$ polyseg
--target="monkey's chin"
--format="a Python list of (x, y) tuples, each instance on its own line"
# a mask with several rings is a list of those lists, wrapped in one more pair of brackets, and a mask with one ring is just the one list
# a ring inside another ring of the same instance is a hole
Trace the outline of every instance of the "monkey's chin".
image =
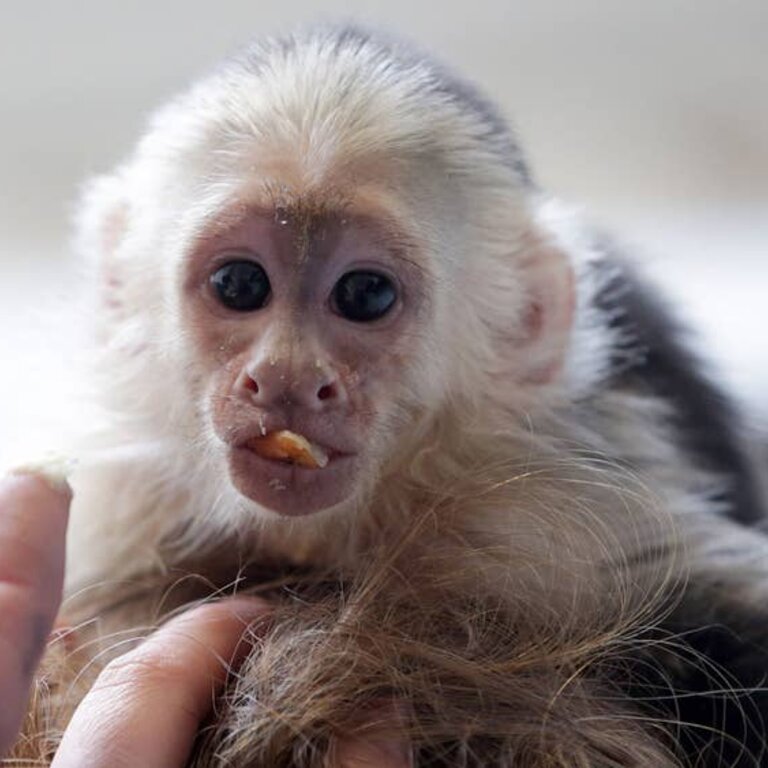
[(339, 506), (354, 495), (360, 460), (357, 455), (335, 456), (324, 468), (312, 469), (262, 458), (249, 449), (234, 447), (229, 450), (227, 459), (231, 481), (238, 492), (261, 507), (284, 517), (298, 517), (310, 515)]

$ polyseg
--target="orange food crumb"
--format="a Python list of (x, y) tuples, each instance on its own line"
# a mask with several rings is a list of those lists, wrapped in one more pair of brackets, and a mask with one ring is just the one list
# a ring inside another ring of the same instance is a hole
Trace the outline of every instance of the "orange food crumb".
[(304, 437), (288, 430), (280, 430), (268, 434), (262, 437), (256, 437), (249, 441), (249, 448), (262, 457), (268, 459), (292, 462), (300, 466), (308, 468), (324, 468), (328, 463), (328, 457), (324, 450), (318, 446), (312, 444)]

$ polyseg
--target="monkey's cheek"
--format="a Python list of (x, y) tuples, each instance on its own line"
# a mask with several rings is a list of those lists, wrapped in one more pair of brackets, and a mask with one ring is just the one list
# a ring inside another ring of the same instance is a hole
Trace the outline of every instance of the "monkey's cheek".
[(228, 453), (228, 465), (232, 484), (239, 493), (262, 507), (283, 516), (296, 517), (310, 515), (336, 506), (348, 500), (355, 492), (359, 474), (360, 458), (356, 455), (336, 456), (323, 469), (312, 469), (265, 459), (245, 448), (232, 448)]

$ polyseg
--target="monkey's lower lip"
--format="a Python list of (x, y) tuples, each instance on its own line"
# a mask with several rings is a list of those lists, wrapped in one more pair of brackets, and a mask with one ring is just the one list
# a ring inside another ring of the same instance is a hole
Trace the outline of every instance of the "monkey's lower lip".
[(322, 470), (277, 460), (265, 458), (244, 446), (232, 448), (229, 457), (229, 466), (233, 483), (240, 493), (279, 515), (292, 517), (305, 516), (334, 506), (345, 500), (354, 489), (356, 480), (358, 455), (336, 453), (329, 456), (329, 462)]

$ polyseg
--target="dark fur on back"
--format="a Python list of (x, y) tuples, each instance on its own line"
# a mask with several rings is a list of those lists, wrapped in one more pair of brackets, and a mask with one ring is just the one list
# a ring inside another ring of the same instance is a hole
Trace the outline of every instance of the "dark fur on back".
[(645, 286), (625, 262), (612, 258), (598, 267), (612, 272), (597, 300), (598, 305), (608, 312), (614, 328), (618, 328), (629, 349), (621, 348), (615, 350), (613, 364), (615, 372), (612, 387), (649, 393), (670, 403), (674, 411), (673, 425), (683, 450), (723, 482), (720, 497), (713, 499), (730, 518), (746, 525), (755, 525), (766, 521), (766, 505), (756, 464), (748, 454), (743, 417), (732, 401), (706, 375), (701, 364), (682, 339), (684, 332), (657, 292)]
[[(755, 604), (744, 598), (737, 584), (726, 578), (705, 578), (693, 574), (676, 607), (648, 634), (648, 643), (617, 680), (621, 689), (637, 700), (650, 717), (671, 723), (670, 734), (685, 765), (710, 768), (754, 768), (768, 765), (768, 604)], [(709, 378), (682, 339), (683, 331), (656, 291), (649, 290), (622, 259), (612, 259), (598, 266), (611, 272), (596, 302), (609, 313), (614, 329), (619, 330), (624, 343), (615, 350), (613, 387), (651, 394), (670, 403), (674, 414), (672, 426), (684, 452), (705, 470), (718, 476), (720, 490), (711, 499), (724, 515), (746, 526), (760, 526), (768, 519), (758, 463), (750, 456), (741, 412)]]

